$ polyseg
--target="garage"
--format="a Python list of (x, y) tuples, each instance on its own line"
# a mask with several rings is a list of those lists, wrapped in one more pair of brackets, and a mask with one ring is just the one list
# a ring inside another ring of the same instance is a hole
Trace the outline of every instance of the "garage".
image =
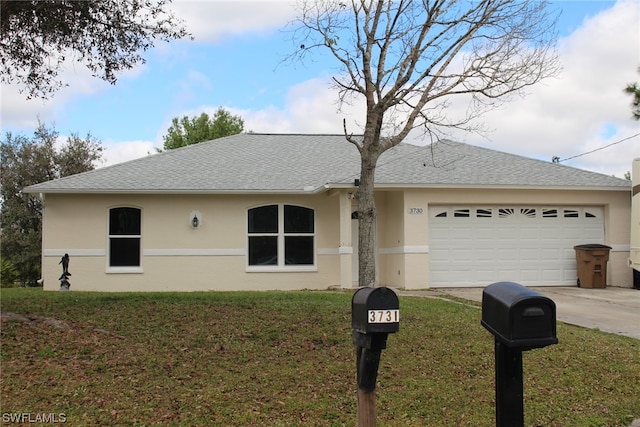
[(604, 209), (600, 207), (566, 206), (506, 206), (433, 206), (429, 208), (429, 237), (430, 281), (431, 287), (462, 287), (485, 286), (498, 281), (513, 281), (528, 286), (576, 286), (576, 269), (574, 245), (588, 243), (604, 243)]

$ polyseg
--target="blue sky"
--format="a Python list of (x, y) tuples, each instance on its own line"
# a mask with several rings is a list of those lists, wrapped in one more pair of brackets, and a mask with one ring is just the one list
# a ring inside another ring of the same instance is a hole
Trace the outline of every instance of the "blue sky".
[[(162, 44), (147, 53), (145, 65), (123, 73), (115, 87), (92, 77), (80, 64), (65, 69), (64, 78), (69, 85), (49, 101), (25, 100), (16, 86), (2, 85), (1, 127), (3, 132), (31, 133), (38, 119), (46, 123), (53, 123), (61, 134), (89, 132), (101, 140), (107, 149), (104, 164), (111, 164), (145, 155), (162, 145), (161, 138), (173, 117), (214, 111), (219, 105), (245, 118), (245, 129), (260, 132), (340, 133), (344, 114), (358, 115), (355, 105), (337, 113), (336, 94), (329, 86), (329, 79), (337, 65), (326, 55), (304, 65), (282, 61), (294, 48), (284, 27), (294, 16), (290, 3), (285, 1), (175, 1), (172, 7), (184, 20), (196, 39)], [(458, 133), (451, 136), (464, 142), (545, 160), (557, 155), (564, 159), (599, 148), (640, 132), (640, 123), (631, 120), (630, 98), (621, 91), (627, 84), (640, 79), (640, 2), (636, 0), (602, 1), (567, 1), (553, 2), (553, 7), (561, 9), (559, 51), (564, 71), (558, 76), (530, 89), (529, 95), (485, 116), (482, 121), (494, 131), (485, 136)], [(631, 158), (640, 156), (640, 135), (603, 150), (567, 161), (568, 165), (619, 176), (630, 170)]]

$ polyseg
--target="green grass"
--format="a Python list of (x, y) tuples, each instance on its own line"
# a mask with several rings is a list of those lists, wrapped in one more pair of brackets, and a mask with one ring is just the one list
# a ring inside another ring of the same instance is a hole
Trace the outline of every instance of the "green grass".
[[(1, 311), (30, 315), (33, 321), (3, 320), (0, 354), (2, 412), (65, 413), (68, 426), (114, 425), (323, 426), (355, 426), (356, 412), (355, 355), (351, 339), (350, 292), (126, 293), (45, 292), (33, 289), (2, 289)], [(494, 361), (492, 336), (480, 325), (480, 308), (443, 300), (400, 297), (401, 331), (390, 336), (380, 364), (377, 389), (377, 413), (379, 426), (493, 426), (494, 422)], [(627, 426), (634, 417), (640, 417), (640, 340), (558, 324), (560, 344), (524, 353), (525, 425), (530, 426)]]

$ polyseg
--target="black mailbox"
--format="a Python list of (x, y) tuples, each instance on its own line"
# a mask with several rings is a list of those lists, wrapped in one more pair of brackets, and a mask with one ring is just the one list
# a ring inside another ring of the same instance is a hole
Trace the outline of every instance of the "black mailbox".
[(385, 287), (364, 287), (357, 290), (352, 297), (352, 325), (353, 331), (361, 334), (394, 333), (399, 330), (399, 301), (397, 295), (392, 289)]
[[(353, 342), (356, 347), (357, 361), (357, 378), (359, 393), (358, 401), (360, 406), (360, 392), (365, 396), (370, 396), (374, 391), (376, 383), (381, 351), (386, 348), (388, 334), (397, 332), (399, 328), (399, 302), (397, 294), (392, 289), (385, 287), (364, 287), (357, 290), (352, 297), (352, 334)], [(368, 398), (362, 397), (363, 401), (369, 402)], [(359, 414), (359, 425), (366, 425), (360, 423), (361, 418)]]
[(482, 317), (481, 324), (487, 329), (500, 341), (511, 348), (524, 350), (539, 348), (558, 343), (556, 332), (556, 306), (552, 300), (536, 292), (516, 283), (508, 282), (499, 282), (491, 285), (484, 289), (482, 299)]

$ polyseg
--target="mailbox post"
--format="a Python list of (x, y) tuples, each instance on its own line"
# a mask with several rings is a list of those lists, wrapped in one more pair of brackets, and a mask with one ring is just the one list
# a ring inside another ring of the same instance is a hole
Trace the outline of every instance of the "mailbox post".
[(396, 293), (391, 289), (384, 287), (365, 287), (357, 290), (352, 297), (352, 335), (354, 344), (356, 348), (356, 360), (358, 391), (358, 427), (366, 427), (375, 426), (376, 422), (375, 405), (375, 389), (379, 364), (382, 350), (386, 348), (388, 334), (397, 332), (399, 328), (399, 302)]
[(521, 285), (510, 282), (499, 282), (491, 285), (484, 289), (482, 299), (482, 317), (481, 324), (495, 336), (496, 423), (496, 427), (524, 427), (524, 422), (522, 351), (541, 348), (558, 342), (556, 334), (556, 304), (550, 299)]

